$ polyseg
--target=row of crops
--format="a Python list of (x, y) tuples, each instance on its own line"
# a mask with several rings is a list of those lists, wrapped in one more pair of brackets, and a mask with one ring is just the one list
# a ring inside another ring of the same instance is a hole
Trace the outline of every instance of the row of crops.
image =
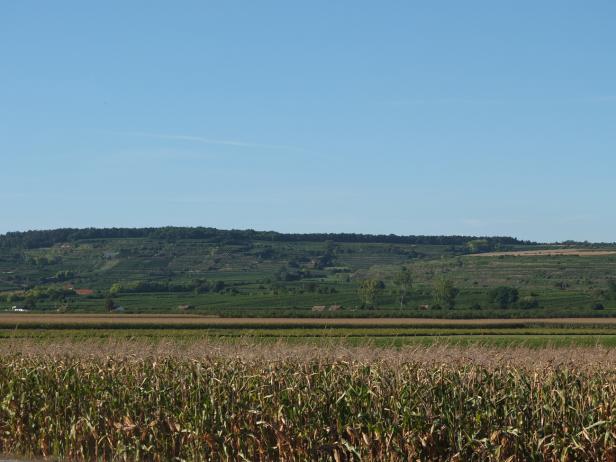
[(471, 361), (449, 362), (323, 359), (278, 356), (274, 359), (211, 354), (194, 359), (176, 354), (158, 359), (136, 355), (106, 357), (102, 354), (58, 357), (41, 354), (5, 355), (0, 364), (0, 453), (15, 455), (80, 460), (169, 460), (176, 458), (191, 460), (560, 460), (616, 460), (616, 371), (611, 367), (594, 366), (578, 369), (570, 365), (528, 365), (486, 364)]

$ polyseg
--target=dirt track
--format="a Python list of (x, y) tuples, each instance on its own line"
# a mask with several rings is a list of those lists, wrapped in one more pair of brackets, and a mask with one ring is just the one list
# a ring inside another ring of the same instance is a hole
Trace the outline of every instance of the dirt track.
[(568, 324), (616, 325), (616, 318), (531, 318), (509, 319), (446, 319), (424, 318), (287, 318), (217, 318), (193, 315), (141, 315), (119, 314), (112, 315), (98, 314), (62, 314), (0, 313), (0, 327), (9, 328), (17, 326), (25, 328), (29, 326), (48, 326), (52, 329), (54, 325), (75, 325), (93, 327), (112, 328), (116, 325), (127, 325), (159, 327), (187, 326), (219, 327), (230, 326), (258, 326), (262, 327), (273, 326), (323, 326), (394, 327), (406, 327), (434, 325), (460, 326), (477, 325), (493, 326), (517, 324), (549, 325)]

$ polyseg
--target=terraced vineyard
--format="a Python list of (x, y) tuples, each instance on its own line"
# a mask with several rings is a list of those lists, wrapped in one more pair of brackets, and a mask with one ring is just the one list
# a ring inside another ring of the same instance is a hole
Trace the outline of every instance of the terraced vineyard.
[[(155, 229), (56, 230), (0, 236), (0, 309), (22, 308), (42, 312), (104, 312), (110, 306), (118, 306), (130, 313), (176, 313), (183, 312), (230, 317), (363, 317), (502, 318), (577, 316), (612, 316), (616, 314), (616, 258), (614, 246), (583, 244), (581, 250), (574, 246), (547, 246), (505, 238), (336, 235), (288, 235), (248, 231), (224, 231), (205, 228), (159, 228)], [(437, 299), (435, 286), (439, 280), (446, 280), (455, 291), (455, 299), (445, 306)], [(504, 306), (489, 294), (502, 287), (515, 291), (515, 299)], [(378, 294), (366, 300), (359, 290), (364, 281), (378, 282)], [(397, 278), (403, 267), (411, 275), (402, 303)], [(336, 312), (312, 310), (316, 306), (337, 306)], [(106, 305), (108, 297), (114, 298), (112, 305)]]

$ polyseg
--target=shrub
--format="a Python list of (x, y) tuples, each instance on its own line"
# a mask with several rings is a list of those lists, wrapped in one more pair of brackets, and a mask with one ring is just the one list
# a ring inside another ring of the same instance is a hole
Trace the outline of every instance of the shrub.
[(522, 299), (518, 304), (519, 308), (524, 309), (531, 309), (538, 308), (539, 306), (539, 302), (537, 298), (532, 296), (527, 296)]
[(488, 292), (488, 302), (495, 304), (502, 309), (508, 308), (518, 301), (519, 295), (518, 289), (511, 287), (504, 286), (500, 286), (493, 289)]

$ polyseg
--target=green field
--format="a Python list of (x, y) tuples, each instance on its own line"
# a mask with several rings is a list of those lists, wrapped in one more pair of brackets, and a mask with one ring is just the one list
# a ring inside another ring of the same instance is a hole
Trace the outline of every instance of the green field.
[(10, 342), (20, 339), (39, 341), (53, 340), (138, 339), (181, 342), (210, 341), (226, 343), (239, 343), (243, 342), (303, 344), (307, 345), (358, 346), (373, 345), (391, 347), (414, 345), (480, 345), (504, 347), (517, 346), (616, 346), (616, 319), (603, 318), (488, 320), (455, 320), (398, 318), (362, 319), (286, 318), (266, 319), (244, 318), (212, 318), (190, 315), (114, 315), (45, 314), (41, 315), (21, 313), (0, 315), (0, 342)]

